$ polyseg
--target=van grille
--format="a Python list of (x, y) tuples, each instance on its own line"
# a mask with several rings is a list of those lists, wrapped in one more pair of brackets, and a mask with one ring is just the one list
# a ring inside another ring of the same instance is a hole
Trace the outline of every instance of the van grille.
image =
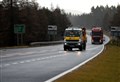
[(65, 41), (74, 42), (78, 42), (80, 40), (67, 40)]

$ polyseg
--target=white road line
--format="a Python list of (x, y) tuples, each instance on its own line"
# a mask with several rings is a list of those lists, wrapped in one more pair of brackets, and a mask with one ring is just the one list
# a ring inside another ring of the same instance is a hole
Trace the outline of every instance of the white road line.
[(61, 77), (69, 73), (78, 68), (86, 63), (99, 55), (104, 49), (104, 44), (100, 52), (95, 55), (92, 57), (83, 62), (76, 66), (71, 69), (68, 70), (52, 78), (44, 82), (52, 82)]
[(2, 66), (1, 64), (0, 67), (4, 67), (7, 66), (20, 64), (33, 62), (42, 60), (56, 58), (54, 57), (66, 56), (64, 55), (53, 55), (55, 56), (51, 56), (40, 58), (39, 58), (28, 60), (18, 62), (14, 62), (10, 64), (5, 64)]
[(10, 66), (10, 64), (4, 64), (6, 65), (2, 65), (4, 66), (7, 67), (5, 66)]
[[(44, 53), (49, 51), (51, 50), (45, 50), (41, 51), (37, 51), (27, 52), (18, 53), (20, 52), (17, 53), (14, 53), (6, 54), (2, 56), (1, 57), (1, 58), (6, 57), (8, 57), (20, 55), (26, 55), (35, 54), (39, 54)], [(58, 53), (62, 53), (60, 50)], [(50, 52), (55, 51), (57, 50), (53, 50)]]
[(31, 60), (27, 60), (24, 62), (31, 62)]
[(18, 63), (25, 63), (25, 61), (21, 61)]
[(35, 59), (38, 61), (42, 59), (40, 58)]
[(18, 64), (18, 62), (13, 62), (15, 63), (11, 63), (15, 65), (16, 64)]
[(33, 62), (37, 60), (35, 59), (30, 60)]

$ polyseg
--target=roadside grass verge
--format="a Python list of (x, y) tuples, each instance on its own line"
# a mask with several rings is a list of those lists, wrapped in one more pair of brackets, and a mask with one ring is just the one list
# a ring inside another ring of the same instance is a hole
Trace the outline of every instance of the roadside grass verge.
[(120, 82), (120, 47), (114, 45), (108, 44), (107, 46), (106, 44), (105, 50), (97, 57), (84, 65), (72, 72), (67, 74), (64, 76), (55, 81), (56, 82)]

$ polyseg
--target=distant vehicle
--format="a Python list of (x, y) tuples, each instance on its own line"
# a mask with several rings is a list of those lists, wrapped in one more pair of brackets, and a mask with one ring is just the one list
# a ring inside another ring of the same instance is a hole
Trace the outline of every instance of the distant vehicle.
[(85, 37), (86, 33), (83, 37), (83, 30), (81, 28), (75, 27), (69, 27), (65, 29), (64, 38), (64, 48), (65, 52), (68, 48), (68, 50), (72, 50), (72, 48), (79, 48), (80, 52), (81, 51), (86, 48), (86, 41), (84, 44), (84, 36), (86, 39), (86, 35)]
[(94, 27), (92, 28), (91, 37), (91, 42), (92, 44), (97, 43), (103, 44), (103, 31), (101, 27)]

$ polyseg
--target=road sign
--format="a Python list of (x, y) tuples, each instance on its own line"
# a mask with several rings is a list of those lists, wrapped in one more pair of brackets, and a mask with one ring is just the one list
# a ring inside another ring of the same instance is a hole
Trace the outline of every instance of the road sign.
[(111, 27), (111, 35), (116, 37), (120, 37), (120, 27)]
[(48, 25), (48, 31), (52, 30), (53, 32), (53, 30), (56, 31), (57, 31), (57, 26), (55, 25)]
[(50, 41), (55, 40), (57, 33), (57, 26), (55, 25), (48, 25), (48, 31), (49, 39)]
[(57, 26), (55, 25), (48, 25), (48, 34), (51, 35), (57, 35)]
[(25, 33), (25, 25), (23, 24), (15, 24), (14, 27), (14, 33), (19, 34)]

